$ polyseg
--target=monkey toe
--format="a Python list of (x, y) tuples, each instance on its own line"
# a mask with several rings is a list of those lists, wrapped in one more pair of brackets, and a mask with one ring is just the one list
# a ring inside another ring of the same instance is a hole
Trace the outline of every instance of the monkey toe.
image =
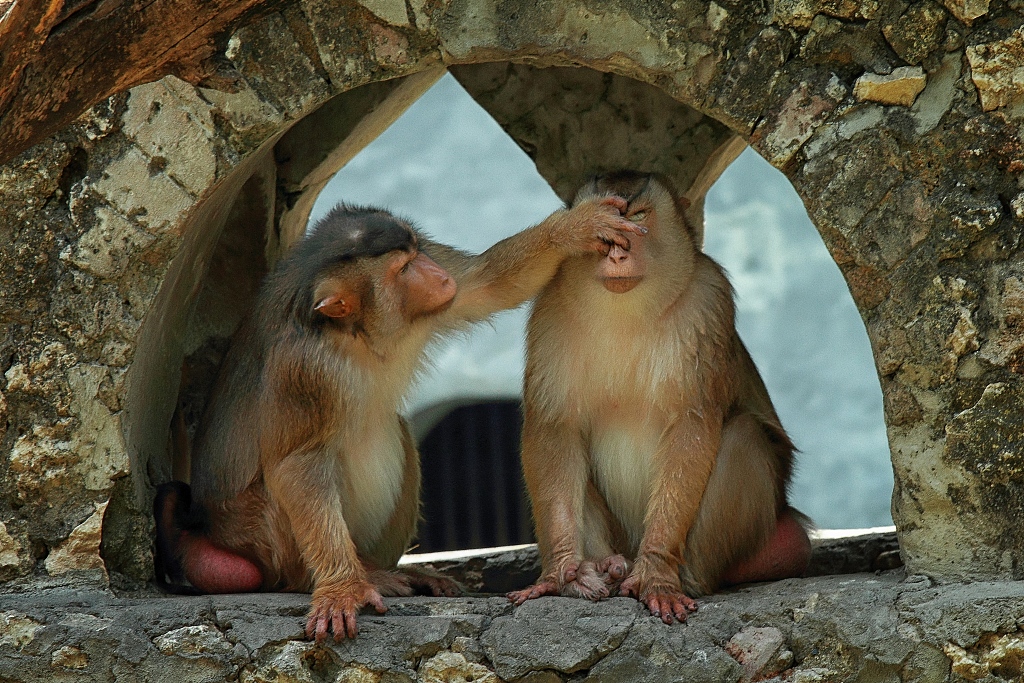
[(559, 595), (559, 589), (553, 581), (543, 581), (522, 590), (509, 592), (507, 596), (510, 601), (518, 607), (528, 600), (537, 598), (548, 595)]
[(564, 583), (570, 582), (576, 580), (580, 567), (580, 562), (571, 562), (565, 566), (561, 572), (561, 581)]
[(668, 592), (654, 592), (646, 597), (644, 601), (652, 615), (659, 618), (666, 624), (670, 625), (675, 621), (686, 622), (688, 615), (697, 610), (697, 603), (691, 598), (682, 593)]
[(612, 582), (618, 582), (625, 578), (628, 572), (628, 562), (624, 556), (620, 555), (611, 555), (600, 560), (597, 564), (598, 571), (607, 575)]
[(455, 597), (461, 595), (461, 587), (454, 581), (445, 578), (437, 577), (426, 584), (433, 596), (438, 597)]

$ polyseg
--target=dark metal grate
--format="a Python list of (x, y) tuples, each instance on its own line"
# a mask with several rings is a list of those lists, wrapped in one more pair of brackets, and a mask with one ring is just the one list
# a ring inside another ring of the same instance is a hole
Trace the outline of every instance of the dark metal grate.
[(423, 520), (419, 527), (417, 553), (519, 544), (533, 542), (529, 503), (522, 478), (519, 453), (522, 423), (521, 404), (517, 401), (498, 401), (456, 408), (428, 433), (419, 446), (423, 474), (422, 495)]

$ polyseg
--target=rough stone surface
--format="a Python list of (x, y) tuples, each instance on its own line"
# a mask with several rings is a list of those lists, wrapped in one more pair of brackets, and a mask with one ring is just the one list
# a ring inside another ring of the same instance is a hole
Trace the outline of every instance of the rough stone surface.
[(971, 78), (978, 90), (982, 107), (986, 111), (1006, 108), (1007, 114), (1015, 118), (1024, 118), (1024, 112), (1021, 108), (1024, 104), (1024, 28), (1019, 28), (1004, 39), (972, 45), (965, 50), (971, 69)]
[(793, 653), (785, 647), (785, 638), (779, 629), (772, 627), (745, 627), (726, 643), (725, 649), (743, 668), (743, 675), (740, 680), (744, 682), (767, 679), (788, 668), (793, 660)]
[(901, 59), (911, 64), (919, 64), (929, 55), (940, 47), (945, 36), (946, 13), (941, 6), (929, 0), (922, 2), (916, 2), (898, 17), (883, 26), (882, 32), (889, 44)]
[[(482, 600), (461, 612), (444, 602), (402, 602), (385, 621), (367, 620), (367, 649), (318, 648), (293, 640), (304, 602), (293, 596), (267, 600), (291, 600), (291, 614), (250, 612), (246, 602), (159, 602), (163, 605), (205, 605), (179, 620), (155, 616), (147, 599), (101, 613), (4, 601), (3, 655), (40, 680), (65, 669), (162, 680), (166, 658), (181, 664), (174, 677), (193, 678), (399, 680), (417, 677), (424, 661), (457, 646), (466, 661), (538, 681), (572, 677), (617, 680), (702, 665), (689, 680), (739, 679), (743, 668), (722, 648), (744, 626), (779, 629), (796, 664), (789, 680), (945, 680), (950, 676), (1013, 677), (1021, 610), (1016, 584), (986, 581), (1024, 579), (1020, 520), (1024, 512), (1024, 435), (1019, 428), (1024, 384), (1024, 352), (1020, 343), (1024, 273), (1020, 72), (1024, 18), (1021, 2), (827, 0), (655, 3), (422, 2), (331, 3), (324, 0), (280, 0), (216, 45), (219, 77), (196, 87), (172, 77), (113, 96), (0, 168), (0, 578), (17, 590), (28, 585), (139, 588), (151, 575), (151, 488), (177, 470), (166, 446), (186, 354), (212, 374), (227, 328), (192, 315), (199, 302), (211, 301), (237, 268), (237, 302), (279, 254), (319, 179), (371, 137), (442, 66), (496, 77), (467, 83), (515, 139), (534, 142), (539, 170), (556, 185), (581, 172), (576, 160), (646, 165), (703, 186), (742, 138), (789, 176), (847, 281), (870, 335), (883, 388), (896, 483), (893, 505), (902, 558), (912, 575), (976, 583), (939, 588), (882, 577), (843, 585), (833, 578), (798, 582), (712, 599), (688, 629), (664, 629), (621, 600), (579, 617), (628, 622), (622, 634), (573, 624), (575, 654), (534, 669), (516, 638), (520, 624), (501, 602)], [(925, 90), (893, 107), (854, 94), (864, 73)], [(353, 114), (317, 147), (301, 135), (316, 136), (315, 113), (328, 106)], [(179, 631), (167, 647), (191, 649), (182, 656), (162, 654), (155, 640), (177, 629), (205, 626), (224, 634), (232, 652), (213, 631)], [(233, 604), (246, 641), (212, 617), (213, 605)], [(384, 645), (395, 622), (426, 629), (391, 650)], [(358, 88), (391, 81), (402, 98), (377, 100)], [(558, 103), (548, 115), (531, 95), (531, 83)], [(310, 166), (295, 163), (288, 150), (314, 149)], [(94, 634), (74, 643), (60, 640), (71, 632)], [(112, 637), (120, 618), (136, 627)], [(54, 603), (78, 604), (57, 590)]]
[(1024, 588), (1017, 582), (938, 586), (922, 577), (906, 577), (898, 571), (792, 580), (748, 587), (704, 598), (686, 625), (665, 626), (632, 599), (616, 598), (597, 603), (567, 598), (543, 598), (515, 608), (503, 597), (386, 599), (387, 615), (361, 615), (358, 639), (316, 646), (301, 636), (309, 596), (284, 594), (190, 597), (171, 597), (147, 594), (117, 597), (107, 591), (54, 588), (4, 595), (0, 612), (0, 677), (7, 681), (61, 680), (66, 673), (81, 681), (131, 680), (350, 681), (545, 681), (798, 681), (1018, 681), (1024, 647)]
[(945, 7), (950, 10), (957, 19), (968, 24), (983, 16), (989, 12), (991, 0), (944, 0)]

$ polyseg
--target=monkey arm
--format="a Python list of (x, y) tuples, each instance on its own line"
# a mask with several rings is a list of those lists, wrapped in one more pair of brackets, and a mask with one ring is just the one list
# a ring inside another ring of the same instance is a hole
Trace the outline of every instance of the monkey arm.
[(514, 307), (536, 296), (553, 277), (566, 257), (592, 252), (607, 252), (610, 244), (614, 243), (625, 249), (629, 249), (628, 233), (641, 234), (647, 230), (622, 218), (621, 211), (625, 209), (626, 201), (616, 197), (595, 197), (582, 202), (569, 209), (558, 210), (539, 224), (500, 241), (478, 256), (470, 256), (457, 250), (434, 243), (421, 243), (426, 252), (455, 277), (459, 290), (446, 314), (452, 321), (479, 321), (498, 311)]
[(537, 295), (553, 276), (566, 254), (553, 240), (550, 223), (557, 219), (553, 216), (543, 223), (500, 241), (479, 255), (473, 256), (442, 245), (430, 245), (424, 250), (455, 277), (459, 288), (450, 309), (443, 315), (455, 321), (479, 321), (498, 311), (514, 307)]
[[(579, 430), (564, 422), (559, 424), (546, 420), (535, 411), (528, 408), (524, 423), (522, 454), (525, 480), (532, 502), (538, 545), (542, 561), (542, 575), (537, 584), (526, 589), (509, 594), (509, 598), (517, 604), (542, 595), (559, 594), (576, 579), (584, 551), (583, 524), (584, 505), (589, 474), (587, 456)], [(581, 595), (604, 586), (579, 586)]]
[(701, 501), (713, 471), (721, 438), (722, 410), (708, 406), (694, 406), (685, 411), (664, 433), (655, 456), (656, 482), (645, 517), (644, 530), (634, 568), (621, 587), (621, 593), (635, 596), (646, 604), (652, 613), (670, 624), (674, 618), (684, 621), (688, 612), (696, 610), (696, 603), (682, 593), (679, 568), (686, 560), (683, 555), (688, 534), (696, 518)]
[(290, 524), (301, 555), (312, 572), (317, 587), (361, 579), (365, 575), (357, 558), (357, 551), (343, 516), (338, 473), (329, 456), (321, 451), (289, 454), (274, 467), (268, 469), (264, 475), (268, 492), (285, 514)]
[(340, 481), (337, 462), (326, 453), (317, 450), (287, 455), (274, 467), (264, 471), (267, 490), (287, 516), (300, 554), (314, 577), (312, 607), (306, 626), (306, 634), (322, 642), (330, 626), (337, 641), (346, 635), (351, 638), (356, 636), (356, 615), (362, 606), (370, 604), (380, 613), (386, 611), (381, 596), (369, 581), (343, 516), (340, 495)]

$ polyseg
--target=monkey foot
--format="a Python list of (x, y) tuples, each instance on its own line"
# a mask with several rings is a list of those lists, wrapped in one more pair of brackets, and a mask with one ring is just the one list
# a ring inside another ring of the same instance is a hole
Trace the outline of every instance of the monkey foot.
[(639, 589), (639, 582), (633, 575), (623, 581), (620, 587), (620, 595), (634, 597), (648, 608), (651, 614), (656, 617), (660, 617), (663, 622), (670, 625), (674, 621), (685, 622), (689, 614), (698, 610), (697, 602), (677, 589), (662, 587), (644, 590)]
[(578, 566), (573, 579), (565, 582), (560, 592), (563, 596), (583, 598), (596, 601), (606, 598), (610, 595), (609, 583), (606, 572), (600, 569), (596, 563), (589, 561), (583, 561)]
[(312, 599), (312, 607), (307, 621), (305, 630), (307, 637), (314, 638), (317, 643), (323, 643), (329, 629), (333, 631), (335, 641), (339, 641), (346, 637), (355, 639), (357, 632), (356, 618), (360, 608), (370, 604), (378, 614), (384, 614), (386, 610), (382, 597), (372, 584), (363, 580), (319, 595), (315, 594)]
[(404, 567), (399, 570), (407, 580), (409, 585), (418, 592), (429, 594), (438, 597), (455, 597), (460, 595), (464, 592), (462, 586), (454, 580), (424, 569), (412, 569), (408, 567)]
[(616, 585), (622, 581), (628, 574), (629, 568), (629, 563), (623, 555), (618, 554), (608, 556), (598, 561), (596, 564), (598, 572), (602, 573), (607, 575), (607, 582), (611, 585)]
[(408, 576), (401, 572), (395, 571), (370, 569), (364, 564), (364, 568), (367, 568), (367, 581), (373, 585), (382, 596), (393, 597), (405, 597), (413, 595), (414, 591)]
[(509, 592), (506, 595), (511, 602), (517, 606), (521, 605), (528, 600), (550, 595), (561, 595), (561, 588), (552, 580), (543, 580), (522, 590)]

